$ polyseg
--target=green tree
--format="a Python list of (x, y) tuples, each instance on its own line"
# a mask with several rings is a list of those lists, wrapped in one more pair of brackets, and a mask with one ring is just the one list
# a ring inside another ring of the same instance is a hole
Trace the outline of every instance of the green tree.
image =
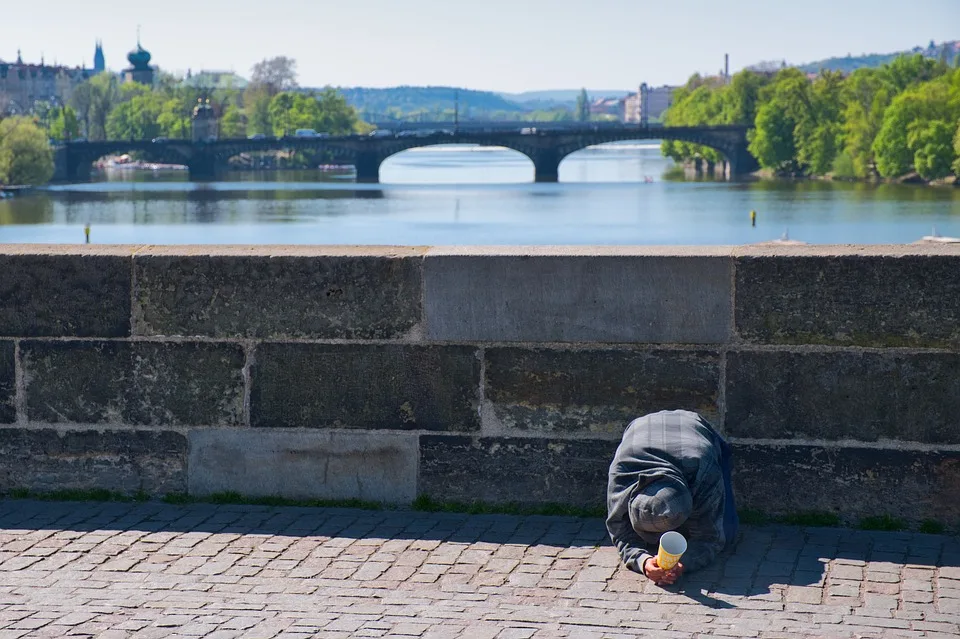
[(585, 122), (590, 120), (590, 107), (589, 98), (585, 88), (582, 88), (580, 93), (577, 98), (576, 109), (577, 120), (581, 122)]
[(187, 102), (181, 97), (173, 97), (164, 101), (157, 118), (157, 122), (162, 136), (174, 139), (190, 139), (192, 130), (191, 117), (193, 105)]
[(935, 60), (926, 57), (921, 54), (917, 54), (910, 56), (900, 56), (882, 67), (882, 72), (898, 94), (915, 85), (932, 80), (944, 73)]
[[(120, 84), (114, 74), (100, 73), (84, 83), (90, 87), (82, 92), (83, 100), (80, 104), (75, 103), (78, 112), (87, 124), (86, 129), (87, 137), (91, 140), (107, 140), (107, 121), (112, 111), (120, 101)], [(78, 93), (74, 91), (75, 99)]]
[(774, 103), (767, 103), (760, 108), (756, 120), (756, 128), (749, 133), (749, 151), (755, 156), (762, 167), (780, 171), (787, 168), (795, 163), (796, 153), (796, 146), (793, 135), (795, 123), (784, 110)]
[(13, 184), (41, 184), (50, 180), (54, 172), (53, 152), (48, 143), (46, 134), (28, 117), (11, 117), (0, 121), (0, 183)]
[(219, 125), (220, 127), (219, 133), (220, 137), (230, 139), (244, 137), (245, 126), (239, 110), (234, 104), (228, 104), (221, 116)]
[(954, 174), (960, 178), (960, 121), (958, 121), (956, 132), (954, 138), (954, 153), (955, 159), (952, 166), (953, 168)]
[[(916, 168), (917, 152), (929, 144), (938, 145), (934, 141), (937, 137), (929, 125), (938, 120), (948, 123), (956, 123), (960, 117), (960, 69), (936, 80), (912, 86), (896, 97), (885, 112), (882, 126), (873, 144), (878, 172), (888, 178), (901, 176)], [(922, 151), (926, 171), (936, 170), (938, 162), (933, 160), (933, 147)], [(932, 160), (932, 165), (925, 165)]]
[(813, 175), (823, 175), (830, 171), (841, 146), (840, 142), (842, 109), (843, 76), (840, 72), (822, 71), (793, 110), (797, 114), (798, 122), (795, 132), (797, 147), (797, 162)]
[(109, 115), (106, 128), (109, 139), (118, 139), (137, 140), (152, 139), (161, 135), (162, 131), (159, 120), (163, 109), (163, 96), (159, 93), (152, 92), (148, 90), (146, 92), (134, 91), (127, 92), (134, 97), (117, 106)]
[(295, 104), (296, 94), (286, 92), (277, 94), (270, 100), (268, 109), (270, 122), (272, 127), (272, 131), (275, 136), (280, 137), (285, 135), (292, 134), (295, 130), (293, 109)]
[(55, 109), (50, 118), (50, 122), (49, 131), (50, 137), (59, 141), (74, 140), (80, 136), (80, 128), (78, 119), (76, 113), (73, 108), (66, 106), (66, 107)]
[(910, 148), (914, 150), (914, 165), (918, 174), (926, 180), (941, 179), (949, 175), (956, 156), (953, 146), (954, 127), (949, 123), (943, 120), (933, 120), (911, 130), (908, 141)]
[(745, 70), (735, 74), (728, 85), (721, 89), (722, 107), (719, 123), (753, 126), (760, 101), (760, 94), (762, 89), (768, 82), (766, 77), (748, 70)]
[(894, 89), (881, 70), (864, 68), (854, 71), (844, 83), (843, 112), (841, 128), (844, 152), (850, 159), (854, 176), (865, 178), (876, 174), (873, 143), (882, 125), (884, 114), (894, 95)]

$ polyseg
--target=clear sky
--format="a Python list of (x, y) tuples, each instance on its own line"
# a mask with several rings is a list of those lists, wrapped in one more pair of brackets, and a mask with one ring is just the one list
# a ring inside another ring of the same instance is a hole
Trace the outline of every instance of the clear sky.
[(117, 70), (126, 65), (125, 54), (136, 45), (137, 24), (141, 25), (142, 43), (159, 67), (173, 72), (202, 69), (233, 70), (247, 77), (252, 64), (266, 56), (285, 55), (296, 58), (302, 86), (448, 85), (511, 92), (559, 88), (631, 89), (643, 81), (656, 85), (682, 83), (692, 72), (714, 73), (722, 67), (724, 53), (730, 53), (731, 71), (767, 59), (800, 63), (838, 55), (896, 51), (935, 41), (960, 39), (960, 0), (559, 0), (174, 0), (152, 1), (82, 0), (8, 0), (0, 13), (0, 59), (12, 61), (20, 47), (25, 60), (91, 66), (95, 40), (102, 38), (108, 67)]

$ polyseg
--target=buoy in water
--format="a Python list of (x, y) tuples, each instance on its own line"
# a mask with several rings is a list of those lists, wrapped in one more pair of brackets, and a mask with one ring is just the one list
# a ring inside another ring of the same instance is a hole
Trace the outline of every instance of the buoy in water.
[(750, 214), (751, 224), (754, 228), (756, 225), (756, 211), (751, 209)]

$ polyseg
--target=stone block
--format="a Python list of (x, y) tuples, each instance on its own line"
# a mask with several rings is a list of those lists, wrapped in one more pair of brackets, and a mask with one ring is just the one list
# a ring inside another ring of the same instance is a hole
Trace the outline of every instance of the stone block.
[(135, 259), (134, 332), (138, 335), (173, 335), (225, 337), (352, 339), (388, 339), (404, 337), (421, 323), (421, 260), (417, 248), (383, 248), (343, 249), (337, 252), (320, 254), (317, 250), (299, 247), (235, 249), (204, 247), (202, 253), (190, 252), (180, 246), (138, 254)]
[(278, 496), (303, 499), (344, 499), (351, 498), (397, 504), (409, 504), (415, 498), (418, 449), (417, 435), (410, 433), (349, 432), (213, 429), (197, 429), (189, 433), (189, 492), (193, 495), (207, 495), (231, 490), (248, 496)]
[(735, 328), (741, 337), (749, 342), (787, 344), (828, 344), (876, 346), (939, 346), (960, 345), (960, 255), (829, 255), (741, 257), (736, 260)]
[(960, 444), (960, 431), (956, 426), (956, 417), (960, 412), (960, 353), (933, 353), (838, 351), (830, 352), (742, 351), (729, 353), (727, 358), (725, 431), (734, 437), (785, 438), (803, 437), (873, 441), (883, 438), (928, 443)]
[(186, 469), (187, 439), (182, 434), (170, 431), (138, 430), (63, 430), (47, 428), (9, 428), (0, 428), (0, 491), (22, 488), (40, 492), (67, 489), (103, 489), (128, 494), (143, 491), (152, 495), (186, 491)]
[(619, 442), (600, 440), (576, 440), (422, 435), (420, 439), (419, 493), (440, 501), (535, 504), (559, 503), (589, 507), (599, 507), (605, 505), (608, 468)]
[(859, 517), (889, 515), (915, 522), (925, 520), (956, 521), (960, 514), (960, 501), (955, 497), (960, 491), (960, 452), (944, 452), (851, 447), (787, 446), (735, 443), (733, 476), (738, 509), (754, 509), (773, 514), (819, 511), (835, 513), (848, 522), (855, 523)]
[(130, 250), (119, 247), (71, 252), (52, 248), (18, 250), (12, 247), (0, 252), (0, 336), (32, 337), (49, 336), (94, 337), (122, 337), (130, 335), (131, 273)]
[(16, 422), (15, 389), (15, 346), (14, 341), (0, 340), (0, 423), (12, 423)]
[(191, 425), (242, 425), (244, 384), (242, 373), (245, 357), (242, 347), (236, 344), (96, 341), (41, 342), (23, 341), (21, 347), (26, 389), (28, 418), (32, 421), (52, 423), (99, 423), (162, 426)]
[(348, 344), (266, 343), (257, 347), (252, 371), (251, 424), (256, 427), (287, 427), (468, 431), (479, 429), (478, 405), (480, 361), (473, 347)]
[(732, 314), (731, 259), (709, 249), (696, 255), (683, 255), (679, 249), (658, 254), (636, 255), (623, 250), (571, 249), (561, 254), (549, 247), (517, 249), (513, 254), (498, 246), (498, 254), (443, 254), (433, 249), (424, 260), (424, 289), (426, 338), (443, 341), (562, 342), (721, 343), (729, 340)]
[(505, 347), (486, 349), (485, 354), (485, 399), (500, 428), (547, 432), (588, 432), (621, 435), (629, 422), (642, 415), (668, 408), (681, 408), (697, 411), (716, 423), (720, 373), (719, 353), (706, 351), (664, 350), (599, 350), (530, 349)]

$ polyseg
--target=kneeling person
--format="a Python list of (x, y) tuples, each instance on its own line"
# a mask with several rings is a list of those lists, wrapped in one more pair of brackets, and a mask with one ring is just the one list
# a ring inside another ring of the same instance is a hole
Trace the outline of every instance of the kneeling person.
[[(607, 529), (626, 566), (660, 584), (672, 584), (684, 570), (694, 571), (709, 565), (720, 551), (735, 541), (738, 525), (731, 480), (731, 448), (705, 419), (697, 413), (686, 411), (662, 411), (636, 419), (627, 427), (609, 470), (607, 493)], [(680, 532), (689, 542), (680, 564), (668, 571), (660, 568), (655, 557), (661, 534), (673, 530)]]

